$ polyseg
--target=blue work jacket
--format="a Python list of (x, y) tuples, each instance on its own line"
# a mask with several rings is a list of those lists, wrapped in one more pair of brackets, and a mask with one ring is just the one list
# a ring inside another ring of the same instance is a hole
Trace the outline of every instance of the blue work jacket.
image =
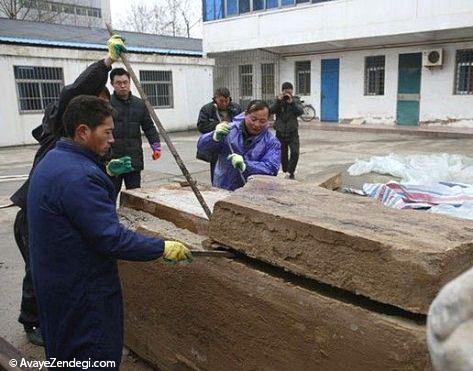
[(162, 255), (164, 247), (163, 240), (143, 236), (127, 229), (120, 224), (116, 211), (114, 187), (104, 171), (101, 160), (96, 154), (70, 140), (61, 139), (36, 167), (32, 175), (28, 196), (28, 213), (30, 260), (34, 285), (37, 296), (41, 327), (47, 357), (62, 360), (98, 360), (115, 361), (117, 369), (120, 362), (123, 344), (123, 308), (120, 282), (117, 267), (117, 259), (144, 261), (155, 259)]
[(249, 144), (245, 145), (243, 133), (244, 115), (242, 114), (234, 118), (234, 120), (230, 125), (231, 130), (223, 140), (219, 142), (215, 142), (212, 137), (213, 131), (200, 136), (197, 146), (199, 152), (204, 152), (210, 154), (218, 154), (218, 160), (215, 168), (213, 186), (229, 190), (234, 190), (243, 186), (244, 184), (239, 173), (227, 158), (231, 154), (230, 143), (234, 153), (242, 155), (247, 168), (243, 173), (245, 180), (250, 176), (258, 174), (263, 175), (271, 175), (276, 176), (280, 166), (280, 143), (270, 131), (266, 129), (256, 136), (251, 137)]

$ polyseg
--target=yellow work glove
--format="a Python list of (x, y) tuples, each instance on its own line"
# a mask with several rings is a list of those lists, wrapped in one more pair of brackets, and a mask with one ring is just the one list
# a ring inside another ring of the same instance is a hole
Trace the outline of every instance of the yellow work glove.
[(213, 136), (212, 136), (214, 141), (217, 142), (221, 141), (229, 132), (230, 131), (230, 127), (228, 123), (226, 122), (222, 122), (218, 124), (217, 124), (214, 131)]
[(188, 260), (186, 261), (190, 262), (193, 260), (192, 255), (188, 248), (181, 243), (176, 241), (165, 241), (165, 246), (163, 256), (164, 261), (167, 263), (174, 264), (180, 261)]
[(228, 156), (227, 159), (231, 161), (232, 166), (236, 169), (242, 172), (244, 172), (246, 169), (246, 165), (242, 156), (238, 154), (234, 153)]
[(119, 59), (122, 52), (126, 52), (125, 43), (124, 45), (124, 40), (121, 36), (117, 35), (113, 35), (108, 39), (107, 44), (108, 50), (110, 57), (113, 61), (115, 61)]

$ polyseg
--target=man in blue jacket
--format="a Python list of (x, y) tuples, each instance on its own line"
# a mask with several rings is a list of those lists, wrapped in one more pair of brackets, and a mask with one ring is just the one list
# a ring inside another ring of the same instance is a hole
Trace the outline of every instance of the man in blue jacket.
[(243, 186), (248, 176), (257, 174), (277, 176), (280, 163), (280, 143), (268, 129), (269, 107), (265, 101), (255, 100), (250, 103), (244, 114), (236, 116), (231, 124), (224, 122), (217, 125), (214, 131), (200, 136), (197, 147), (199, 152), (218, 156), (213, 182), (214, 186), (232, 191)]
[[(73, 83), (66, 86), (61, 90), (58, 100), (47, 107), (41, 124), (31, 132), (40, 145), (35, 155), (30, 175), (31, 175), (35, 167), (49, 151), (53, 148), (60, 137), (64, 136), (63, 115), (68, 104), (74, 97), (84, 94), (98, 96), (105, 100), (110, 100), (110, 94), (105, 85), (112, 65), (119, 57), (124, 48), (124, 43), (120, 36), (116, 35), (110, 38), (107, 44), (109, 51), (105, 58), (92, 64), (83, 71)], [(29, 260), (27, 214), (27, 197), (30, 181), (29, 176), (25, 183), (11, 196), (11, 201), (20, 208), (16, 216), (14, 224), (14, 236), (25, 263), (25, 275), (23, 279), (22, 291), (21, 310), (18, 321), (23, 325), (29, 341), (36, 345), (43, 345), (37, 309), (36, 299), (31, 276)]]
[(65, 361), (114, 361), (113, 369), (118, 369), (121, 358), (123, 342), (123, 308), (120, 284), (117, 267), (117, 259), (144, 261), (156, 259), (161, 256), (173, 262), (190, 259), (190, 252), (182, 244), (143, 236), (126, 229), (119, 222), (116, 211), (114, 186), (104, 171), (102, 158), (113, 142), (113, 108), (106, 102), (96, 97), (83, 95), (73, 99), (68, 106), (63, 117), (67, 137), (59, 140), (54, 149), (48, 152), (33, 172), (28, 193), (28, 218), (31, 265), (47, 358)]

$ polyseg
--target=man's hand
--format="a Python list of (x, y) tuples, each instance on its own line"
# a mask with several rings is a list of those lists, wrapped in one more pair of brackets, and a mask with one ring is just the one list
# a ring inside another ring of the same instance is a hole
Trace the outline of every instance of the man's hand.
[(176, 241), (165, 241), (165, 246), (163, 256), (164, 261), (167, 263), (174, 264), (180, 261), (186, 261), (190, 262), (193, 260), (192, 255), (188, 248), (181, 243)]
[(128, 173), (134, 170), (131, 163), (131, 159), (129, 156), (125, 156), (118, 159), (112, 159), (106, 166), (106, 171), (108, 175), (113, 176), (117, 176), (123, 174)]
[(221, 141), (229, 132), (230, 131), (230, 127), (228, 123), (224, 121), (216, 125), (213, 135), (213, 140), (217, 142)]
[(122, 52), (126, 52), (125, 43), (124, 45), (124, 40), (121, 36), (117, 35), (113, 35), (108, 39), (107, 44), (109, 54), (112, 61), (113, 62), (119, 59)]
[(152, 152), (153, 150), (152, 156), (153, 160), (156, 160), (160, 158), (161, 154), (161, 146), (159, 142), (157, 142), (152, 144), (151, 143)]
[(236, 169), (242, 172), (244, 172), (246, 168), (246, 165), (242, 156), (238, 154), (233, 153), (228, 156), (227, 159), (231, 161), (232, 166)]

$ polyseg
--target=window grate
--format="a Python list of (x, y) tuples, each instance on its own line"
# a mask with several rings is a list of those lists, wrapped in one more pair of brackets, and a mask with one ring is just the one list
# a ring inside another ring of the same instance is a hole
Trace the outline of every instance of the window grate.
[(140, 73), (140, 81), (145, 92), (152, 106), (158, 108), (173, 108), (173, 94), (172, 71), (141, 70)]
[(275, 95), (275, 67), (274, 63), (267, 63), (265, 64), (261, 64), (261, 81), (262, 99), (266, 101), (270, 101), (274, 99)]
[(240, 96), (243, 97), (252, 97), (253, 93), (253, 71), (252, 65), (240, 65), (239, 67), (240, 81)]
[(303, 95), (310, 95), (311, 87), (311, 61), (299, 61), (295, 62), (296, 88), (296, 94)]
[(62, 68), (50, 67), (22, 66), (14, 66), (14, 73), (17, 89), (20, 112), (39, 112), (44, 111), (47, 106), (58, 101), (61, 89), (64, 85), (63, 72)]
[(469, 95), (473, 94), (473, 49), (468, 49), (466, 50), (457, 50), (456, 57), (455, 87), (454, 94), (459, 95)]
[(384, 95), (385, 75), (385, 56), (370, 56), (365, 58), (365, 88), (364, 94), (376, 96), (377, 95)]

